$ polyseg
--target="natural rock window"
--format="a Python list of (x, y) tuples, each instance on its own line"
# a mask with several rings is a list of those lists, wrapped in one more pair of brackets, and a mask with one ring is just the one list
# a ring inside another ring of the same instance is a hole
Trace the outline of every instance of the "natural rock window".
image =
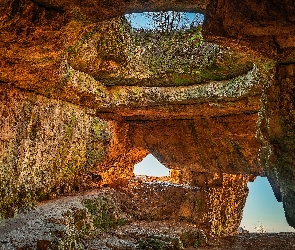
[(134, 168), (134, 174), (137, 175), (141, 175), (152, 176), (156, 177), (169, 176), (169, 169), (167, 168), (163, 165), (151, 154), (149, 154), (140, 162), (135, 165)]
[(274, 195), (273, 190), (269, 182), (266, 177), (257, 177), (253, 183), (251, 182), (248, 183), (249, 192), (244, 209), (243, 214), (243, 218), (241, 222), (240, 229), (241, 231), (246, 230), (250, 232), (264, 233), (265, 232), (282, 232), (287, 230), (290, 232), (294, 232), (294, 228), (290, 227), (287, 222), (284, 213), (284, 209), (280, 197)]
[(125, 17), (128, 21), (134, 30), (139, 30), (141, 29), (146, 30), (150, 30), (164, 32), (171, 32), (175, 31), (186, 30), (197, 27), (202, 25), (204, 19), (204, 15), (199, 13), (180, 12), (172, 11), (162, 12), (146, 12), (140, 13), (126, 14)]

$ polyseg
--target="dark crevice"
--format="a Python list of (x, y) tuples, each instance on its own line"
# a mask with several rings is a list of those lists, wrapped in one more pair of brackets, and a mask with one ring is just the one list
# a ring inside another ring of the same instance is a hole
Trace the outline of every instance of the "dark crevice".
[(278, 53), (282, 52), (282, 50), (278, 42), (277, 41), (275, 36), (273, 36), (273, 40), (275, 47), (276, 45), (277, 52), (280, 52)]
[[(125, 117), (122, 116), (113, 112), (109, 111), (107, 111), (97, 110), (94, 116), (97, 117), (101, 118), (102, 119), (118, 121), (126, 121)], [(94, 115), (89, 115), (92, 116)]]
[(0, 80), (0, 84), (9, 84), (9, 81), (8, 81), (1, 79)]
[(295, 62), (280, 62), (279, 65), (295, 65)]
[(12, 18), (14, 17), (20, 12), (21, 8), (21, 1), (19, 0), (14, 0), (12, 3), (11, 8), (10, 19), (14, 19)]
[[(189, 118), (178, 117), (168, 118), (164, 118), (142, 119), (140, 119), (145, 117), (143, 116), (134, 116), (130, 117), (122, 116), (126, 122), (147, 123), (149, 122), (166, 121), (176, 120), (179, 121), (192, 121), (197, 118), (199, 119), (200, 118), (217, 119), (221, 118), (232, 117), (242, 115), (250, 115), (250, 111), (248, 114), (244, 114), (244, 112), (240, 112), (242, 113), (231, 114), (214, 116), (205, 116), (201, 115)], [(257, 111), (252, 113), (255, 114), (259, 112)]]
[(8, 86), (12, 88), (17, 89), (17, 90), (29, 93), (32, 93), (37, 94), (34, 90), (28, 89), (27, 89), (20, 87), (16, 86), (15, 83), (10, 83)]
[(42, 2), (39, 2), (35, 0), (31, 0), (32, 2), (38, 6), (38, 7), (43, 8), (48, 11), (54, 11), (60, 13), (64, 13), (65, 11), (65, 10), (59, 7), (50, 5), (46, 3)]

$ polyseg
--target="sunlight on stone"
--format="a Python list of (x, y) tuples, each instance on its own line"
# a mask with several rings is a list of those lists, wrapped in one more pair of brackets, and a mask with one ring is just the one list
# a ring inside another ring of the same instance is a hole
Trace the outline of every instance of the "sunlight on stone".
[(287, 222), (284, 213), (283, 203), (277, 201), (274, 194), (272, 189), (266, 177), (257, 177), (253, 183), (249, 182), (248, 184), (249, 192), (244, 209), (243, 214), (243, 218), (241, 222), (240, 227), (244, 228), (250, 232), (260, 232), (262, 228), (267, 232), (295, 232), (294, 228), (290, 227)]
[(135, 165), (134, 168), (134, 174), (137, 175), (158, 176), (156, 177), (165, 176), (169, 176), (169, 169), (167, 168), (163, 165), (151, 154), (149, 154), (140, 162)]

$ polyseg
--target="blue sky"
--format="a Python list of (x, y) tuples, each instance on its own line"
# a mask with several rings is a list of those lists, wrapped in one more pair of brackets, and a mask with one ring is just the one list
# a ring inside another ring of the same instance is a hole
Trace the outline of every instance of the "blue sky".
[(244, 210), (241, 226), (245, 226), (245, 228), (251, 232), (255, 232), (254, 226), (261, 223), (265, 227), (267, 231), (272, 232), (286, 232), (291, 231), (295, 232), (295, 230), (287, 224), (282, 203), (277, 201), (275, 197), (271, 187), (266, 177), (257, 177), (253, 183), (249, 182), (248, 184), (249, 192)]
[[(149, 29), (152, 27), (148, 24), (152, 21), (151, 20), (149, 17), (148, 19), (146, 13), (151, 13), (149, 12), (142, 12), (144, 13), (140, 13), (126, 14), (125, 16), (130, 23), (132, 27), (137, 29), (141, 28), (145, 29)], [(191, 22), (197, 16), (200, 21), (203, 21), (204, 17), (203, 14), (198, 13), (194, 13), (184, 12), (186, 13), (180, 12)]]
[[(285, 218), (283, 206), (281, 202), (277, 202), (271, 187), (266, 177), (257, 177), (255, 181), (248, 183), (249, 192), (243, 214), (241, 225), (243, 227), (251, 232), (255, 232), (254, 227), (261, 224), (265, 227), (267, 232), (288, 232), (290, 231), (295, 232), (293, 228), (288, 225)], [(153, 155), (150, 154), (144, 158), (143, 161), (135, 165), (134, 170), (134, 174), (138, 175), (159, 176), (165, 176), (169, 175), (169, 170), (158, 161)]]

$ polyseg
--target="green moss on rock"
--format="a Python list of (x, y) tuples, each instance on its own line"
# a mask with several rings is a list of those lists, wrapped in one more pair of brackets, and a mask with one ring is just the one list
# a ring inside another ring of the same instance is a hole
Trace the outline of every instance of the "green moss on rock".
[(181, 241), (177, 238), (172, 238), (163, 236), (163, 237), (160, 236), (156, 237), (157, 236), (140, 240), (139, 240), (137, 248), (139, 250), (182, 250), (183, 248)]
[(117, 221), (114, 211), (115, 213), (115, 206), (113, 202), (103, 197), (92, 200), (91, 199), (85, 200), (84, 199), (84, 204), (85, 206), (92, 215), (93, 217), (93, 223), (95, 227), (95, 228), (99, 229), (108, 230), (112, 228), (114, 228), (117, 223)]
[(0, 218), (12, 217), (18, 212), (32, 208), (37, 201), (91, 187), (91, 174), (98, 163), (107, 152), (112, 135), (107, 122), (87, 115), (86, 111), (74, 105), (59, 101), (52, 100), (31, 94), (23, 94), (14, 90), (2, 89), (2, 93), (8, 97), (0, 104), (5, 115), (2, 114), (0, 121), (4, 126), (0, 132), (1, 137), (5, 138), (0, 148), (1, 155), (0, 168)]
[(91, 214), (92, 218), (92, 222), (94, 227), (96, 231), (108, 231), (112, 230), (118, 226), (122, 226), (126, 224), (127, 222), (124, 218), (120, 218), (118, 209), (116, 206), (115, 202), (111, 199), (107, 197), (103, 196), (95, 198), (87, 199), (83, 199), (83, 204), (87, 209), (87, 211)]
[(78, 41), (73, 45), (66, 49), (66, 53), (69, 64), (75, 69), (86, 73), (107, 86), (125, 85), (130, 86), (134, 85), (141, 86), (173, 86), (197, 84), (215, 80), (225, 80), (245, 74), (253, 67), (253, 59), (244, 56), (227, 48), (223, 48), (215, 44), (204, 42), (201, 33), (201, 26), (187, 30), (164, 34), (160, 32), (153, 31), (133, 30), (125, 18), (121, 18), (114, 18), (96, 25), (88, 25)]

